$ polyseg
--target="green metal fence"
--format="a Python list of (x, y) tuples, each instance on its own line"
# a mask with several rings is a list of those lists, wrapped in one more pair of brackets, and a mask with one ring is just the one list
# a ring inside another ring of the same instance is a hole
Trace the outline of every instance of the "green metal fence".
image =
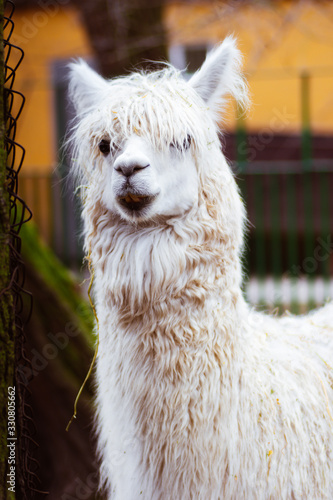
[(310, 171), (300, 162), (277, 164), (271, 163), (247, 165), (246, 171), (239, 171), (237, 175), (239, 184), (247, 209), (249, 221), (244, 259), (244, 268), (248, 283), (247, 292), (249, 300), (264, 307), (288, 309), (294, 312), (302, 312), (321, 304), (333, 294), (333, 161), (316, 162)]

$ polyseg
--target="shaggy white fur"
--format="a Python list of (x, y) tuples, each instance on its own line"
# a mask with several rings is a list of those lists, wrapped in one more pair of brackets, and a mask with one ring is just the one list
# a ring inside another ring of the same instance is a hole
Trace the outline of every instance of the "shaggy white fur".
[(83, 187), (85, 235), (85, 247), (95, 270), (95, 297), (100, 326), (100, 351), (97, 362), (97, 415), (102, 478), (110, 499), (180, 500), (257, 499), (333, 499), (333, 493), (333, 308), (331, 304), (308, 316), (275, 318), (251, 311), (242, 298), (240, 256), (243, 235), (244, 209), (233, 177), (220, 149), (217, 121), (225, 94), (232, 94), (240, 101), (246, 101), (246, 87), (239, 73), (240, 56), (233, 39), (228, 38), (208, 56), (202, 67), (187, 83), (172, 66), (153, 73), (136, 73), (109, 81), (102, 79), (82, 61), (71, 65), (70, 94), (77, 110), (78, 119), (72, 133), (74, 148), (73, 169)]

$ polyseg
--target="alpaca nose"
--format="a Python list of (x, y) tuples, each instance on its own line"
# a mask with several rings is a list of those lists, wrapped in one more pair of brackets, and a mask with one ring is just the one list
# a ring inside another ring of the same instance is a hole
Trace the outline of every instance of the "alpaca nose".
[(147, 165), (145, 162), (143, 163), (136, 161), (121, 161), (115, 163), (114, 168), (118, 173), (126, 177), (129, 177), (138, 172), (149, 167), (149, 162)]

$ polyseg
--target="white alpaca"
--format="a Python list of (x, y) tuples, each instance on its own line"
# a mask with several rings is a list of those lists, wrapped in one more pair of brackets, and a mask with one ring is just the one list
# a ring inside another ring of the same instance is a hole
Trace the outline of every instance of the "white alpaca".
[(274, 318), (251, 311), (242, 297), (240, 256), (243, 235), (244, 209), (232, 174), (220, 149), (217, 123), (225, 95), (232, 94), (239, 100), (246, 100), (246, 88), (239, 74), (240, 56), (233, 40), (229, 38), (208, 56), (202, 67), (188, 82), (172, 67), (148, 74), (141, 73), (106, 81), (82, 62), (71, 65), (70, 94), (77, 110), (78, 120), (73, 130), (74, 154), (73, 167), (84, 187), (85, 246), (95, 270), (95, 298), (100, 327), (100, 350), (97, 362), (97, 423), (102, 464), (101, 473), (110, 500), (216, 500), (221, 499), (250, 500), (333, 499), (333, 306), (329, 305), (317, 312), (304, 317)]

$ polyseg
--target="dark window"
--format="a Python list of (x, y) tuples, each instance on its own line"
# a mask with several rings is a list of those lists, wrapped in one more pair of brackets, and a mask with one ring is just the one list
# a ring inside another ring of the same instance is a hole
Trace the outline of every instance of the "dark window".
[(207, 48), (205, 47), (201, 47), (195, 46), (197, 47), (186, 47), (185, 50), (185, 56), (187, 68), (187, 72), (190, 73), (194, 73), (201, 66), (204, 61), (206, 57), (207, 52)]

